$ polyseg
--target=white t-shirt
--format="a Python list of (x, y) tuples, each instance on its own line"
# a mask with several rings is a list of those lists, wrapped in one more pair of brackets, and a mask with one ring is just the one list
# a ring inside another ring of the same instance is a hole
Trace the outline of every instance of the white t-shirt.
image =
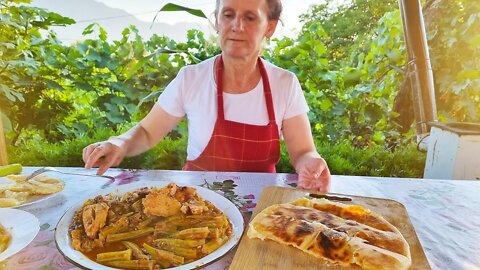
[[(187, 160), (194, 160), (203, 152), (211, 137), (217, 117), (217, 101), (216, 97), (217, 87), (214, 77), (214, 64), (216, 57), (212, 57), (198, 64), (186, 66), (181, 69), (175, 79), (170, 82), (158, 99), (157, 105), (173, 116), (180, 117), (187, 115), (189, 133), (187, 151)], [(280, 133), (283, 120), (308, 112), (309, 109), (298, 80), (293, 73), (278, 67), (262, 59), (266, 69), (271, 87), (275, 117)], [(261, 81), (250, 91), (240, 94), (223, 93), (225, 118), (226, 120), (255, 125), (267, 125), (269, 121), (263, 88), (263, 82)]]

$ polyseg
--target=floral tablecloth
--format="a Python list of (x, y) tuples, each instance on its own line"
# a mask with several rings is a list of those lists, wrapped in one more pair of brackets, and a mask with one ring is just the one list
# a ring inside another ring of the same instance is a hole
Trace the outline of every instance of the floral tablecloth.
[[(480, 269), (480, 181), (438, 180), (345, 176), (333, 176), (331, 192), (336, 193), (392, 199), (405, 205), (432, 269)], [(194, 185), (206, 187), (215, 190), (235, 203), (239, 207), (247, 222), (264, 187), (269, 186), (296, 186), (297, 176), (289, 174), (241, 173), (191, 172), (178, 171), (110, 170), (106, 174), (116, 177), (114, 182), (107, 179), (57, 174), (53, 175), (65, 181), (65, 189), (56, 196), (44, 201), (19, 208), (34, 214), (40, 221), (41, 227), (38, 235), (25, 249), (0, 263), (0, 269), (21, 270), (78, 269), (60, 254), (56, 247), (53, 235), (56, 224), (66, 210), (85, 198), (94, 196), (94, 194), (107, 187), (141, 181), (173, 181), (180, 185)], [(221, 259), (205, 268), (210, 269), (228, 269), (235, 253), (234, 249)], [(58, 168), (65, 171), (89, 173), (94, 172), (81, 168)], [(32, 172), (36, 167), (24, 168), (24, 173)]]

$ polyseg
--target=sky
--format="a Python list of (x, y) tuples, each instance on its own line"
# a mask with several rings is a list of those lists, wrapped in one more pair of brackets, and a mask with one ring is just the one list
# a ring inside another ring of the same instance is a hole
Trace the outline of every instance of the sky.
[[(72, 26), (55, 28), (59, 39), (66, 42), (71, 42), (82, 39), (82, 31), (89, 24), (96, 21), (106, 29), (111, 39), (119, 39), (124, 28), (131, 24), (136, 24), (141, 35), (147, 38), (154, 33), (165, 35), (178, 40), (186, 37), (186, 30), (193, 28), (199, 29), (209, 35), (214, 35), (215, 32), (205, 19), (194, 16), (185, 12), (162, 12), (157, 15), (155, 27), (150, 27), (158, 10), (168, 3), (173, 3), (179, 5), (202, 10), (213, 22), (213, 13), (215, 6), (215, 0), (80, 0), (33, 0), (32, 5), (53, 11), (76, 20), (77, 24)], [(325, 3), (326, 0), (282, 0), (283, 12), (281, 17), (283, 24), (279, 24), (273, 37), (295, 36), (300, 28), (299, 15), (308, 11), (311, 5)]]
[[(111, 7), (121, 9), (136, 15), (134, 16), (143, 21), (150, 22), (153, 20), (157, 10), (167, 3), (174, 3), (183, 6), (196, 9), (200, 9), (210, 18), (213, 13), (215, 6), (215, 0), (161, 0), (136, 0), (133, 5), (131, 0), (96, 0)], [(292, 29), (300, 26), (298, 19), (299, 15), (307, 11), (310, 5), (324, 3), (326, 0), (282, 0), (283, 9), (282, 20), (284, 23), (286, 28)], [(179, 21), (196, 22), (200, 22), (204, 23), (203, 19), (188, 15), (187, 13), (170, 12), (166, 12), (161, 16), (157, 16), (157, 21), (172, 24)]]

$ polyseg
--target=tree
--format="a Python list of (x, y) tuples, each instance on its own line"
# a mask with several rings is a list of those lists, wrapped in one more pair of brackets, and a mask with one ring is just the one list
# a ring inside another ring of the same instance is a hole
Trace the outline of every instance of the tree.
[[(35, 104), (41, 97), (38, 90), (44, 88), (47, 83), (37, 72), (42, 64), (39, 60), (40, 55), (42, 54), (47, 46), (57, 44), (54, 34), (48, 31), (50, 26), (63, 26), (74, 23), (73, 20), (43, 9), (21, 5), (21, 3), (30, 3), (30, 0), (0, 0), (0, 101), (0, 105), (3, 113), (2, 118), (5, 124), (5, 128), (7, 132), (20, 129), (29, 125), (33, 117), (32, 110)], [(45, 107), (51, 105), (44, 103)], [(42, 31), (46, 33), (42, 37)]]
[(425, 23), (428, 35), (430, 55), (434, 77), (437, 105), (439, 113), (439, 119), (445, 121), (480, 121), (480, 6), (477, 0), (428, 0), (424, 9)]
[(316, 5), (305, 14), (301, 15), (300, 19), (304, 24), (301, 32), (308, 31), (311, 24), (318, 23), (324, 29), (327, 34), (323, 41), (328, 48), (329, 58), (332, 62), (340, 64), (341, 61), (347, 60), (353, 52), (360, 52), (367, 53), (372, 35), (375, 35), (374, 30), (380, 18), (387, 12), (398, 9), (398, 4), (396, 0), (350, 0), (339, 3), (331, 1), (326, 4)]

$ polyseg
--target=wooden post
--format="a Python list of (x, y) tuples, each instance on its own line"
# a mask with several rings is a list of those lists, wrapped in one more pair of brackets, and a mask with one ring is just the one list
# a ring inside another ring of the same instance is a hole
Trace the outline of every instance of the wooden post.
[(2, 114), (0, 109), (0, 166), (7, 165), (8, 163), (8, 159), (7, 155), (6, 144), (3, 127)]

